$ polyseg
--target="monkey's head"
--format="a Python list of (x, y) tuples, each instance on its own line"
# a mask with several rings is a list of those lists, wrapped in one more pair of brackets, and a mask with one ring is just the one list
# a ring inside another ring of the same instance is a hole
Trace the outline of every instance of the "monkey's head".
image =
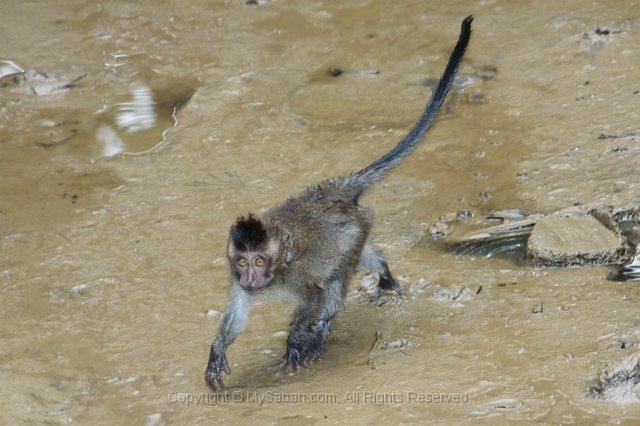
[(231, 227), (228, 245), (228, 256), (232, 273), (238, 280), (241, 287), (250, 294), (254, 295), (259, 293), (267, 287), (282, 266), (290, 261), (293, 257), (291, 239), (288, 233), (283, 234), (276, 226), (265, 227), (262, 221), (251, 214), (247, 218), (243, 217), (238, 218), (235, 224)]

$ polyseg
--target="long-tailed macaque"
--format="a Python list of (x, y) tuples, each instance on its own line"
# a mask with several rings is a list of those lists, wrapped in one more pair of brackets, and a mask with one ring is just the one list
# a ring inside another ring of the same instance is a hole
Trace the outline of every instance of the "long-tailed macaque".
[(365, 270), (379, 274), (377, 293), (392, 289), (401, 295), (405, 293), (390, 271), (384, 254), (368, 241), (373, 216), (368, 208), (358, 205), (358, 200), (365, 190), (381, 178), (410, 154), (430, 129), (451, 86), (470, 39), (472, 15), (462, 21), (460, 36), (442, 76), (415, 127), (388, 153), (358, 172), (310, 186), (299, 196), (287, 199), (258, 217), (252, 214), (238, 218), (230, 230), (227, 251), (231, 271), (228, 305), (219, 325), (218, 335), (212, 345), (205, 376), (209, 388), (223, 387), (221, 372), (230, 373), (225, 350), (245, 328), (254, 297), (271, 292), (278, 298), (290, 298), (296, 305), (291, 324), (285, 353), (280, 362), (274, 365), (286, 371), (290, 368), (293, 372), (309, 363), (323, 358), (323, 350), (332, 325), (342, 308), (349, 281), (355, 272)]

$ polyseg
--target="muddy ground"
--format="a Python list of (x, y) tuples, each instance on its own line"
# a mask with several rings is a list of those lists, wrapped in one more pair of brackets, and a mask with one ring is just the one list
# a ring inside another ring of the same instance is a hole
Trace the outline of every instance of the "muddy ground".
[[(49, 94), (37, 94), (40, 80), (0, 79), (0, 392), (2, 424), (261, 424), (505, 424), (514, 419), (530, 424), (638, 424), (640, 407), (589, 398), (588, 386), (608, 365), (638, 354), (640, 338), (639, 288), (637, 282), (606, 281), (611, 266), (559, 269), (534, 268), (496, 257), (457, 255), (442, 249), (429, 230), (442, 218), (450, 222), (454, 235), (468, 227), (464, 219), (451, 220), (462, 209), (479, 219), (494, 209), (516, 208), (525, 213), (545, 213), (579, 204), (629, 205), (638, 196), (640, 149), (640, 9), (636, 1), (445, 1), (256, 1), (127, 2), (18, 2), (2, 5), (0, 58), (62, 83)], [(457, 82), (426, 142), (361, 201), (376, 211), (374, 242), (386, 251), (390, 265), (407, 291), (406, 299), (369, 300), (359, 276), (353, 281), (345, 310), (331, 333), (325, 359), (294, 376), (265, 369), (283, 354), (291, 306), (258, 305), (246, 331), (228, 351), (233, 374), (226, 377), (227, 397), (209, 393), (202, 378), (220, 312), (225, 309), (227, 273), (225, 246), (228, 228), (237, 215), (259, 211), (314, 182), (360, 169), (391, 148), (415, 123), (458, 37), (461, 20), (474, 13), (472, 41)], [(136, 89), (145, 85), (153, 91), (156, 119), (152, 127), (132, 133), (117, 123)], [(125, 153), (104, 157), (103, 132), (115, 134), (126, 147)], [(373, 75), (329, 75), (329, 68), (380, 72)], [(194, 95), (171, 121), (172, 108), (192, 90)]]

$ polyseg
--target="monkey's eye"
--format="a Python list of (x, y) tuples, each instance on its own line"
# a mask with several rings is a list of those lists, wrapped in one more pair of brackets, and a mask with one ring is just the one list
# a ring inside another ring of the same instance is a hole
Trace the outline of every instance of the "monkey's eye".
[(257, 260), (256, 258), (255, 265), (259, 267), (260, 267), (264, 266), (265, 262), (262, 258), (258, 258)]
[(239, 262), (237, 262), (240, 267), (246, 267), (248, 264), (247, 260), (243, 258), (242, 258), (237, 261)]

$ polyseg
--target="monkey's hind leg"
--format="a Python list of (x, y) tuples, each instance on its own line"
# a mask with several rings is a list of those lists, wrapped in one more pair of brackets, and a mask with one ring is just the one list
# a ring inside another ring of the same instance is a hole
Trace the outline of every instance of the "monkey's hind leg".
[(380, 278), (373, 296), (378, 296), (386, 290), (395, 290), (397, 294), (401, 296), (405, 295), (405, 292), (390, 271), (387, 262), (386, 257), (382, 251), (376, 249), (371, 243), (367, 241), (364, 246), (357, 267), (357, 271), (369, 271), (377, 273)]
[(290, 368), (293, 373), (297, 372), (298, 367), (307, 368), (306, 362), (312, 362), (323, 358), (323, 354), (322, 350), (331, 326), (331, 322), (321, 320), (323, 304), (323, 294), (322, 289), (315, 287), (310, 287), (310, 293), (304, 296), (302, 301), (296, 308), (293, 315), (285, 354), (279, 362), (268, 367), (275, 368), (280, 367), (283, 374)]
[(334, 321), (342, 309), (350, 272), (349, 268), (345, 267), (335, 273), (333, 277), (324, 284), (324, 288), (311, 287), (311, 292), (305, 297), (305, 301), (299, 304), (293, 315), (286, 351), (281, 361), (269, 367), (272, 368), (281, 367), (281, 371), (285, 372), (290, 368), (295, 374), (298, 367), (307, 368), (306, 362), (313, 362), (324, 358), (324, 347)]

